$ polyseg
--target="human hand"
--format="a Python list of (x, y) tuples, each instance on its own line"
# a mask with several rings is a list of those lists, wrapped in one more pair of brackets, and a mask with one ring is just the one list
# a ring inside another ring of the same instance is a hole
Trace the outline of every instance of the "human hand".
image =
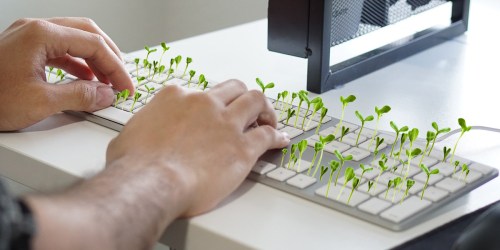
[[(84, 18), (53, 18), (49, 19), (22, 19), (17, 21), (0, 35), (0, 98), (3, 103), (0, 107), (0, 131), (15, 130), (27, 127), (53, 114), (63, 110), (94, 111), (109, 106), (113, 101), (114, 95), (109, 82), (118, 90), (128, 89), (134, 91), (132, 81), (123, 66), (118, 48), (104, 32), (91, 20)], [(62, 69), (82, 79), (68, 84), (56, 85), (46, 83), (45, 69), (47, 65)], [(95, 75), (101, 83), (91, 81)]]
[(165, 182), (174, 181), (170, 186), (176, 191), (168, 190), (177, 194), (178, 199), (165, 205), (178, 212), (177, 216), (192, 216), (208, 211), (218, 204), (221, 200), (235, 190), (248, 174), (258, 158), (268, 149), (287, 147), (290, 141), (289, 137), (276, 130), (277, 119), (270, 103), (261, 92), (248, 91), (243, 83), (235, 80), (230, 80), (211, 89), (205, 93), (191, 92), (176, 86), (169, 86), (157, 94), (153, 100), (130, 120), (118, 137), (110, 143), (107, 153), (107, 166), (112, 167), (117, 161), (131, 168), (163, 167), (166, 171)]

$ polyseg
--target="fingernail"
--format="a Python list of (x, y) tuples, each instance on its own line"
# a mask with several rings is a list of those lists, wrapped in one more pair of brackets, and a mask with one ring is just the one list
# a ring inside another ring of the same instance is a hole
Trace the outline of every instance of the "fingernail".
[(114, 97), (114, 93), (111, 87), (106, 85), (101, 85), (97, 87), (96, 96), (96, 105), (99, 107), (106, 107), (111, 105), (113, 101)]
[(290, 137), (288, 133), (286, 132), (281, 132), (284, 137), (285, 141), (290, 141)]

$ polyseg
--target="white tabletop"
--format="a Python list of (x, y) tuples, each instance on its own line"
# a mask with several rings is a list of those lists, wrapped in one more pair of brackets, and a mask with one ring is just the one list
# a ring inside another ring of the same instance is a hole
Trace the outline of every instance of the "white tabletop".
[[(353, 111), (358, 110), (364, 114), (373, 113), (373, 107), (388, 104), (393, 107), (393, 111), (382, 119), (381, 129), (390, 130), (388, 122), (392, 120), (424, 131), (430, 129), (431, 121), (436, 121), (442, 126), (457, 128), (457, 117), (465, 117), (469, 124), (500, 127), (500, 119), (496, 114), (496, 107), (500, 107), (499, 90), (497, 78), (498, 36), (491, 35), (495, 29), (489, 22), (500, 13), (493, 0), (477, 0), (472, 3), (471, 24), (470, 31), (465, 35), (409, 58), (321, 95), (333, 116), (338, 116), (340, 112), (339, 95), (355, 94), (359, 99), (347, 109), (346, 120), (356, 122)], [(239, 189), (214, 211), (192, 219), (177, 221), (166, 232), (162, 239), (165, 244), (181, 249), (235, 249), (248, 248), (271, 249), (330, 249), (334, 248), (367, 249), (385, 249), (402, 243), (445, 223), (500, 199), (500, 179), (497, 178), (467, 195), (432, 213), (424, 223), (403, 232), (393, 232), (288, 194), (251, 181), (245, 181)], [(117, 133), (98, 125), (63, 114), (59, 114), (23, 131), (16, 133), (0, 133), (0, 174), (15, 181), (37, 190), (53, 190), (67, 186), (79, 179), (92, 176), (103, 168), (107, 144)], [(305, 88), (307, 62), (303, 59), (291, 57), (266, 51), (266, 20), (252, 23), (172, 43), (171, 55), (180, 54), (194, 58), (193, 67), (210, 79), (221, 80), (229, 78), (237, 78), (246, 82), (250, 88), (258, 88), (254, 83), (256, 77), (275, 82), (278, 86), (269, 92), (270, 97), (275, 97), (276, 93), (285, 89), (295, 91)], [(481, 131), (473, 131), (465, 136), (459, 147), (458, 154), (476, 161), (500, 168), (500, 134)], [(457, 137), (452, 137), (442, 142), (439, 146), (451, 144)]]

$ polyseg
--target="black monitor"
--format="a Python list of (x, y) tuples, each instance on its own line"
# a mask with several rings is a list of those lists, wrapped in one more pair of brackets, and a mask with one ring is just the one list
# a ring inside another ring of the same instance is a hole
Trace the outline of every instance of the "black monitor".
[[(464, 33), (468, 27), (469, 0), (269, 0), (268, 13), (268, 50), (308, 59), (307, 90), (317, 93), (322, 93), (393, 63)], [(450, 16), (444, 17), (449, 21), (447, 25), (433, 26), (417, 32), (413, 34), (341, 62), (330, 65), (331, 48), (363, 36), (371, 32), (378, 32), (377, 30), (400, 22), (411, 16), (415, 16), (444, 4), (451, 5)]]

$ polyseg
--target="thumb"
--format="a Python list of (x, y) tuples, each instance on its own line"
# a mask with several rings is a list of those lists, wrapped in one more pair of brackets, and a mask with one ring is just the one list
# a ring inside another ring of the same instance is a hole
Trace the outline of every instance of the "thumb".
[(59, 85), (49, 85), (53, 88), (53, 92), (56, 97), (53, 103), (58, 111), (66, 110), (83, 111), (91, 112), (108, 107), (111, 105), (114, 100), (114, 93), (111, 86), (99, 82), (78, 80), (67, 84)]

